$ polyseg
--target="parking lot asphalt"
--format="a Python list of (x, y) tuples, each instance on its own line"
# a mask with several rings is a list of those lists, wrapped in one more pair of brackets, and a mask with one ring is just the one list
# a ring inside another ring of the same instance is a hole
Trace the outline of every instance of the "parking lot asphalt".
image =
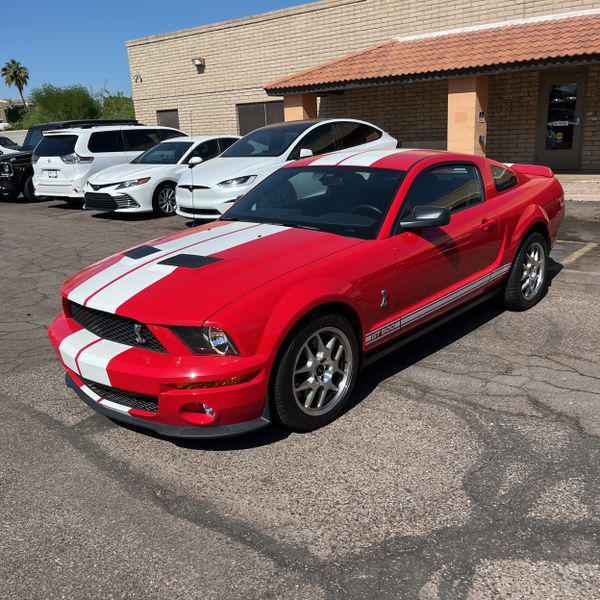
[(351, 409), (332, 425), (310, 434), (290, 434), (274, 428), (232, 440), (175, 442), (119, 425), (91, 411), (64, 386), (64, 374), (46, 338), (46, 327), (59, 309), (59, 286), (68, 275), (113, 252), (186, 226), (184, 220), (93, 216), (58, 202), (0, 203), (0, 559), (0, 598), (422, 598), (598, 598), (600, 584), (600, 202), (568, 203), (566, 224), (552, 255), (552, 282), (547, 296), (528, 313), (502, 312), (491, 303), (479, 307), (363, 370)]

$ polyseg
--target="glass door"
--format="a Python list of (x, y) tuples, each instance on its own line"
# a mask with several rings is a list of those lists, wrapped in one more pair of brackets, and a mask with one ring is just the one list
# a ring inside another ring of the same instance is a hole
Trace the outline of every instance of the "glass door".
[(585, 73), (567, 73), (541, 76), (541, 91), (539, 99), (539, 112), (537, 142), (537, 162), (547, 165), (554, 169), (572, 170), (579, 168), (581, 150)]

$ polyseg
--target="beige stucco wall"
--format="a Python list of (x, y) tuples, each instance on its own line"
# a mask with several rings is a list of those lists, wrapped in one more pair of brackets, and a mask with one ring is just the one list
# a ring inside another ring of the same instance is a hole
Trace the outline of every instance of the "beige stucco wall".
[[(385, 40), (397, 35), (408, 35), (497, 21), (600, 7), (600, 0), (429, 0), (326, 0), (281, 11), (127, 42), (132, 80), (137, 72), (142, 82), (131, 81), (137, 117), (145, 123), (156, 123), (156, 110), (179, 109), (181, 129), (194, 134), (238, 131), (235, 104), (268, 99), (262, 86), (279, 77)], [(387, 115), (381, 115), (375, 122), (396, 132), (400, 126)], [(190, 60), (195, 57), (206, 58), (205, 72), (199, 75)], [(368, 103), (363, 103), (364, 114), (353, 114), (358, 117), (370, 115)], [(420, 126), (415, 125), (415, 140), (421, 139)], [(422, 124), (426, 137), (435, 135)], [(409, 108), (417, 119), (421, 109)], [(407, 138), (405, 129), (400, 137)]]

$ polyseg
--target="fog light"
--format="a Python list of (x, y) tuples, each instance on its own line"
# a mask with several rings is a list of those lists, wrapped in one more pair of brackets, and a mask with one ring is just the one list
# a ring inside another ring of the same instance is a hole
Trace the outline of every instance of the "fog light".
[(215, 413), (214, 409), (209, 405), (205, 404), (202, 404), (203, 407), (205, 412), (208, 416), (213, 417)]

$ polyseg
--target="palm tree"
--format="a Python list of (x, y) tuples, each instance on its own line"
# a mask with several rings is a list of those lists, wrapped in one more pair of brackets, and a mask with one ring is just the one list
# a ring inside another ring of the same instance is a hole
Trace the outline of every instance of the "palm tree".
[(27, 104), (23, 92), (24, 87), (28, 84), (29, 76), (28, 68), (22, 65), (15, 59), (11, 59), (5, 63), (5, 64), (0, 71), (0, 74), (4, 79), (7, 86), (16, 86), (19, 91), (24, 106), (27, 107)]

